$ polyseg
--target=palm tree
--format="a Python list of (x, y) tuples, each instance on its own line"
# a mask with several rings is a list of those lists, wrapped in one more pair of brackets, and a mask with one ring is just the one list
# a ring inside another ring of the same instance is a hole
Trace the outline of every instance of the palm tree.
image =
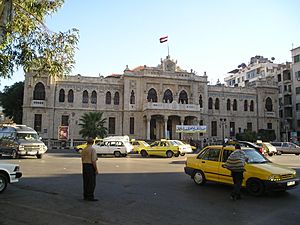
[(91, 137), (94, 138), (98, 137), (102, 138), (107, 135), (107, 128), (103, 126), (106, 122), (106, 118), (103, 118), (103, 112), (87, 112), (89, 113), (84, 113), (84, 115), (79, 119), (80, 121), (79, 125), (83, 128), (79, 131), (79, 134), (81, 134), (83, 138)]

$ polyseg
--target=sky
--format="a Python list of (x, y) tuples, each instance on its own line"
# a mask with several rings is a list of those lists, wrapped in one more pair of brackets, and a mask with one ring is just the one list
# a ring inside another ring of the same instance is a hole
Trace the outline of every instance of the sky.
[[(122, 74), (127, 64), (131, 70), (139, 65), (157, 66), (162, 58), (166, 57), (168, 53), (168, 45), (171, 59), (177, 60), (177, 65), (188, 72), (192, 69), (199, 75), (207, 73), (209, 84), (215, 84), (218, 79), (223, 83), (228, 72), (236, 68), (241, 63), (249, 63), (251, 57), (261, 55), (268, 58), (275, 57), (275, 63), (284, 63), (291, 60), (290, 49), (300, 46), (300, 15), (299, 11), (300, 1), (296, 0), (196, 0), (89, 0), (85, 1), (77, 0), (65, 0), (63, 7), (56, 13), (46, 19), (46, 24), (51, 31), (65, 31), (71, 28), (78, 28), (80, 33), (79, 45), (75, 56), (76, 64), (71, 74), (80, 74), (84, 76), (94, 76), (116, 74)], [(25, 80), (23, 70), (18, 70), (11, 79), (0, 79), (0, 90), (17, 82)], [(161, 44), (158, 39), (163, 36), (168, 36), (168, 42)]]

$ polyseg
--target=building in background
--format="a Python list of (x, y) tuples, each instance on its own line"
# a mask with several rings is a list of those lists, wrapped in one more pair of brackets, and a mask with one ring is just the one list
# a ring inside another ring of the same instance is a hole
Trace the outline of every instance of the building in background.
[[(279, 137), (278, 92), (277, 83), (272, 80), (259, 80), (250, 87), (228, 87), (222, 84), (208, 85), (206, 73), (202, 76), (196, 75), (194, 71), (189, 72), (180, 68), (168, 55), (157, 67), (141, 66), (131, 70), (127, 65), (123, 74), (116, 74), (105, 77), (89, 77), (80, 75), (68, 76), (63, 79), (45, 76), (36, 77), (33, 73), (26, 73), (25, 78), (23, 115), (23, 123), (36, 129), (44, 139), (57, 139), (59, 127), (68, 127), (68, 136), (69, 140), (83, 139), (79, 134), (79, 120), (85, 112), (101, 111), (107, 120), (108, 135), (127, 135), (131, 138), (150, 140), (165, 138), (174, 139), (192, 139), (207, 143), (222, 139), (226, 137), (235, 137), (236, 133), (242, 133), (247, 130), (256, 131), (260, 129), (274, 130), (277, 138)], [(176, 125), (200, 125), (207, 126), (207, 133), (188, 134), (176, 133)]]

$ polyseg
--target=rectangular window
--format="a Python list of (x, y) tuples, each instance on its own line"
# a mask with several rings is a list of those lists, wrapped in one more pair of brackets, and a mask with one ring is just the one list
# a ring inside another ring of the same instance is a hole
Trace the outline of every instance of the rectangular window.
[(296, 79), (299, 80), (300, 80), (300, 71), (296, 71), (295, 74)]
[(235, 136), (235, 122), (230, 122), (230, 136)]
[(252, 131), (252, 123), (250, 122), (248, 123), (247, 124), (247, 131)]
[(281, 74), (279, 74), (277, 75), (278, 81), (279, 82), (281, 82)]
[(115, 134), (115, 117), (109, 117), (108, 127), (109, 125), (108, 133), (111, 134)]
[(296, 111), (300, 111), (300, 103), (297, 103), (296, 106)]
[(296, 87), (296, 94), (300, 94), (300, 87)]
[(297, 120), (297, 126), (300, 127), (300, 120)]
[(42, 122), (42, 114), (35, 114), (34, 117), (34, 127), (35, 131), (40, 132), (41, 132)]
[(67, 115), (62, 115), (61, 122), (61, 126), (69, 126), (69, 116)]
[(217, 121), (212, 121), (211, 124), (211, 136), (217, 136)]
[(130, 117), (130, 134), (134, 134), (134, 117)]
[(300, 55), (296, 55), (295, 57), (294, 55), (294, 63), (300, 62)]
[(272, 123), (267, 123), (267, 129), (271, 130), (272, 128)]

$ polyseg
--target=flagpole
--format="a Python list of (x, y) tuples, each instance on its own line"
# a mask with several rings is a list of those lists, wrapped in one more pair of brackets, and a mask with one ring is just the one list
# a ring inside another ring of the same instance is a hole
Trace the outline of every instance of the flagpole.
[(170, 56), (169, 53), (169, 44), (167, 44), (168, 56), (169, 57)]

